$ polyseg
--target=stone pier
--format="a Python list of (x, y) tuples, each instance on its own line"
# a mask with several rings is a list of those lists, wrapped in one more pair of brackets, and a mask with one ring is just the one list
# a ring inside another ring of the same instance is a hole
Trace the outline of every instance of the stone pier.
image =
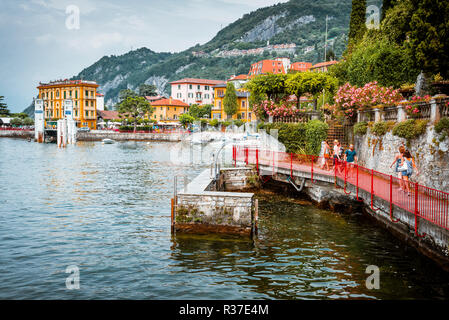
[(172, 227), (175, 232), (196, 233), (220, 233), (246, 235), (250, 236), (254, 233), (257, 227), (257, 217), (253, 193), (232, 192), (220, 191), (220, 187), (225, 186), (229, 189), (244, 189), (248, 188), (248, 178), (251, 174), (252, 170), (243, 168), (237, 169), (221, 169), (220, 179), (216, 179), (211, 176), (210, 170), (205, 170), (176, 195), (174, 202)]

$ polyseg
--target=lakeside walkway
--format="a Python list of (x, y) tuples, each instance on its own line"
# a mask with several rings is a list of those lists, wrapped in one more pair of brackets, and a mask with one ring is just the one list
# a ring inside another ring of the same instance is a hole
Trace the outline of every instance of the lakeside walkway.
[[(322, 157), (304, 155), (300, 156), (288, 153), (235, 147), (233, 160), (256, 166), (257, 170), (262, 167), (273, 175), (283, 172), (288, 172), (291, 178), (298, 176), (303, 177), (305, 173), (311, 181), (332, 181), (336, 184), (341, 181), (346, 194), (354, 193), (358, 196), (360, 189), (371, 195), (371, 209), (377, 210), (374, 206), (375, 197), (390, 203), (390, 215), (393, 221), (392, 213), (395, 206), (449, 231), (449, 193), (424, 186), (408, 181), (410, 193), (400, 190), (400, 178), (353, 164), (349, 164), (343, 161), (337, 162), (336, 166), (332, 166), (332, 159), (328, 159), (330, 170), (321, 169), (318, 165), (322, 162)], [(348, 191), (350, 186), (353, 191)]]

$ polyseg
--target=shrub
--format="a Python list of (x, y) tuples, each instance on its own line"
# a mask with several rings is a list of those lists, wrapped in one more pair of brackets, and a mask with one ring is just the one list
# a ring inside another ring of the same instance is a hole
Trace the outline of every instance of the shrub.
[(242, 120), (234, 120), (233, 123), (235, 125), (238, 127), (242, 126), (244, 123)]
[(217, 127), (219, 123), (217, 119), (213, 119), (209, 121), (209, 125), (213, 127)]
[(328, 128), (327, 124), (319, 120), (312, 120), (307, 122), (305, 131), (306, 141), (306, 150), (307, 154), (318, 155), (320, 151), (321, 147), (321, 142), (327, 139)]
[(278, 139), (286, 148), (286, 152), (290, 153), (305, 154), (305, 153), (310, 154), (318, 155), (321, 147), (321, 142), (327, 138), (328, 125), (325, 123), (318, 120), (312, 120), (306, 123), (266, 123), (257, 125), (259, 129), (265, 129), (269, 134), (271, 129), (278, 129)]
[(388, 129), (388, 124), (385, 122), (375, 122), (371, 130), (374, 135), (378, 136), (382, 136), (386, 134), (389, 128)]
[(123, 125), (119, 127), (119, 130), (122, 131), (132, 131), (134, 130), (134, 126), (127, 125)]
[(440, 141), (443, 141), (448, 135), (449, 137), (449, 118), (441, 118), (435, 125), (435, 132), (439, 134), (440, 134)]
[(429, 122), (426, 120), (421, 120), (409, 119), (409, 120), (396, 124), (393, 129), (393, 134), (399, 137), (404, 138), (408, 140), (411, 140), (416, 138), (425, 133), (427, 124)]
[(366, 122), (359, 122), (354, 125), (354, 134), (357, 135), (365, 135), (367, 132), (368, 127), (368, 123)]
[(222, 123), (221, 121), (221, 125), (224, 127), (226, 127), (230, 125), (232, 123), (228, 121), (223, 121)]

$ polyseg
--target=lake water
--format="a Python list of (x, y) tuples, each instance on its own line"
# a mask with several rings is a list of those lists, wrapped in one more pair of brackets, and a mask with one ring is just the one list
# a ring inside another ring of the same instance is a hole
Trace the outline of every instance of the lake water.
[[(307, 203), (271, 194), (260, 194), (260, 227), (258, 239), (253, 240), (216, 236), (172, 236), (170, 228), (170, 199), (173, 193), (173, 176), (187, 174), (191, 179), (205, 167), (171, 163), (168, 151), (172, 143), (127, 142), (110, 145), (82, 142), (61, 150), (53, 144), (39, 144), (22, 140), (3, 138), (0, 142), (0, 299), (274, 299), (416, 299), (449, 299), (449, 276), (428, 259), (423, 257), (359, 214), (343, 215), (316, 208)], [(365, 285), (367, 265), (377, 265), (380, 269), (380, 289), (368, 290)], [(66, 267), (76, 265), (80, 273), (80, 290), (66, 289)]]

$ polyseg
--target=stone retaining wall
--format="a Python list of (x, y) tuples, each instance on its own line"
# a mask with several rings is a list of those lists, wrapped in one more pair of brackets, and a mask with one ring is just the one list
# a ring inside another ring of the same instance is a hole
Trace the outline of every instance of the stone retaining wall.
[(369, 128), (367, 134), (363, 136), (356, 135), (354, 138), (355, 146), (359, 160), (359, 165), (381, 172), (398, 176), (390, 166), (398, 150), (399, 146), (404, 145), (408, 148), (415, 159), (416, 164), (420, 172), (418, 175), (414, 173), (411, 180), (425, 186), (449, 192), (449, 138), (439, 142), (439, 135), (435, 133), (433, 126), (429, 126), (425, 134), (410, 142), (408, 146), (406, 140), (393, 135), (391, 131), (387, 132), (383, 137), (378, 137), (371, 133)]
[(0, 137), (4, 137), (21, 138), (26, 139), (30, 138), (34, 139), (34, 131), (16, 130), (0, 130)]
[(110, 139), (118, 141), (127, 141), (131, 140), (142, 141), (175, 141), (173, 142), (181, 141), (182, 137), (186, 135), (178, 133), (131, 133), (125, 132), (103, 131), (99, 131), (95, 132), (77, 132), (77, 141), (100, 141), (104, 139)]

